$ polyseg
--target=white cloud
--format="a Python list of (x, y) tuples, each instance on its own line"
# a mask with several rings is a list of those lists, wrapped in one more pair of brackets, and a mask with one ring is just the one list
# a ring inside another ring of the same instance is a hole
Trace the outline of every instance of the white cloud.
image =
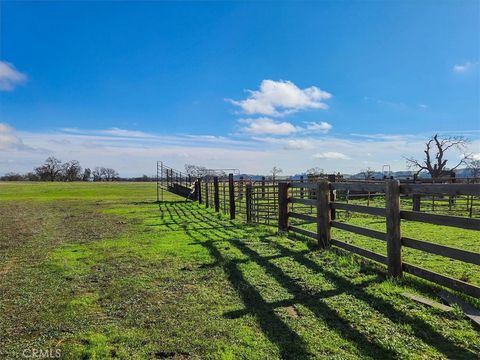
[(480, 160), (480, 153), (475, 153), (471, 155), (472, 160)]
[(348, 160), (351, 158), (350, 157), (342, 153), (336, 152), (321, 152), (323, 153), (318, 153), (314, 155), (314, 158), (318, 159), (335, 160)]
[(11, 63), (0, 61), (0, 91), (11, 91), (17, 86), (22, 84), (27, 81), (27, 76), (17, 70)]
[(267, 117), (262, 117), (258, 118), (253, 118), (239, 119), (237, 122), (249, 125), (241, 128), (241, 132), (253, 135), (290, 135), (296, 133), (306, 133), (313, 132), (326, 134), (332, 129), (332, 125), (326, 122), (322, 122), (318, 123), (314, 122), (309, 122), (306, 127), (296, 126), (288, 121), (277, 121)]
[(288, 122), (281, 122), (270, 119), (271, 118), (261, 117), (263, 118), (251, 119), (240, 119), (239, 122), (243, 123), (248, 125), (242, 129), (243, 132), (254, 135), (287, 135), (298, 132), (300, 129), (296, 127), (292, 124)]
[(100, 134), (119, 137), (144, 138), (150, 138), (154, 136), (154, 135), (140, 131), (122, 129), (114, 127), (114, 128), (103, 130), (82, 130), (75, 128), (63, 128), (62, 131), (70, 133), (79, 134)]
[(284, 146), (283, 148), (287, 150), (297, 150), (312, 149), (315, 147), (314, 142), (308, 139), (289, 139), (284, 142)]
[(470, 62), (468, 61), (462, 64), (455, 64), (453, 67), (453, 71), (456, 73), (465, 73), (475, 68), (479, 63), (480, 62)]
[(4, 123), (0, 123), (0, 151), (19, 150), (25, 150), (30, 148), (24, 144), (21, 138), (15, 134), (15, 130), (8, 125)]
[(326, 122), (314, 123), (316, 122), (311, 122), (307, 124), (306, 130), (312, 131), (316, 132), (327, 133), (332, 129), (332, 125)]
[(273, 116), (281, 116), (297, 112), (301, 110), (314, 109), (326, 109), (328, 106), (323, 101), (331, 98), (331, 94), (314, 86), (303, 89), (298, 88), (292, 81), (285, 81), (263, 80), (260, 85), (260, 89), (255, 91), (248, 90), (250, 95), (247, 99), (238, 101), (229, 99), (227, 100), (240, 107), (243, 113)]

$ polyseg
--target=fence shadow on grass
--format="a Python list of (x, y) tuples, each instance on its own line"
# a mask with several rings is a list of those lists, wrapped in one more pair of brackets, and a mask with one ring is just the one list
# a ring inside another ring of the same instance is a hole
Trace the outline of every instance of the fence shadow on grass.
[[(277, 345), (283, 358), (305, 359), (313, 357), (304, 339), (297, 333), (274, 311), (278, 308), (302, 304), (339, 336), (350, 342), (363, 357), (388, 359), (399, 358), (398, 353), (364, 334), (353, 326), (350, 320), (342, 316), (323, 299), (345, 293), (367, 304), (374, 311), (396, 324), (408, 325), (413, 335), (449, 358), (476, 358), (474, 353), (460, 346), (444, 336), (423, 319), (398, 309), (390, 302), (376, 295), (369, 293), (365, 288), (374, 282), (383, 282), (386, 276), (377, 272), (375, 277), (359, 285), (323, 267), (307, 255), (310, 251), (301, 251), (293, 250), (281, 244), (269, 235), (261, 236), (258, 241), (267, 244), (279, 254), (263, 256), (246, 242), (238, 239), (250, 231), (254, 235), (255, 227), (229, 221), (192, 203), (178, 202), (159, 205), (162, 211), (166, 212), (171, 224), (178, 226), (193, 239), (192, 245), (200, 245), (207, 249), (214, 261), (210, 266), (221, 266), (231, 284), (244, 304), (245, 309), (226, 313), (225, 318), (235, 318), (249, 314), (254, 315), (261, 329), (271, 342)], [(259, 266), (291, 295), (292, 299), (267, 302), (255, 286), (241, 270), (240, 265), (246, 262), (254, 262)], [(299, 280), (292, 277), (271, 260), (286, 256), (321, 276), (333, 285), (334, 289), (315, 292), (307, 291)], [(247, 258), (237, 259), (225, 255), (225, 251), (229, 248), (226, 244), (240, 251)], [(312, 242), (296, 236), (295, 241), (304, 241), (312, 251), (315, 247)]]

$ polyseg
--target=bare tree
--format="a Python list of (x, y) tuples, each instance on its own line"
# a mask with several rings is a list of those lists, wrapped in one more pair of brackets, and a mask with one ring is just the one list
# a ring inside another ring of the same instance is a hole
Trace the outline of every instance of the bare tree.
[(467, 167), (470, 173), (473, 178), (477, 178), (480, 177), (480, 160), (478, 160), (474, 159), (469, 162)]
[(306, 174), (309, 176), (323, 176), (325, 174), (324, 169), (318, 167), (314, 167), (306, 170)]
[(24, 180), (24, 176), (18, 173), (12, 172), (8, 172), (10, 173), (6, 173), (4, 176), (0, 177), (0, 180), (5, 181), (20, 181)]
[(466, 138), (461, 136), (441, 138), (437, 133), (425, 143), (425, 148), (424, 152), (425, 156), (423, 160), (418, 160), (412, 157), (406, 159), (408, 169), (415, 169), (417, 175), (423, 171), (427, 171), (433, 179), (448, 175), (461, 165), (466, 163), (470, 158), (470, 154), (462, 154), (460, 159), (456, 165), (450, 168), (447, 167), (446, 153), (452, 150), (465, 151), (468, 141)]
[(185, 164), (185, 170), (186, 174), (191, 176), (195, 178), (202, 177), (211, 177), (215, 176), (222, 177), (226, 176), (226, 172), (220, 169), (209, 169), (203, 166), (199, 166), (191, 164)]
[(103, 169), (103, 173), (106, 181), (114, 181), (119, 175), (117, 171), (111, 168), (101, 168)]
[(309, 182), (314, 182), (316, 181), (325, 174), (324, 169), (318, 167), (314, 167), (306, 170), (306, 174)]
[(276, 176), (284, 171), (280, 168), (276, 166), (274, 166), (270, 171), (270, 172), (272, 175), (272, 180), (275, 180)]
[(362, 170), (361, 173), (365, 180), (369, 180), (372, 179), (373, 175), (375, 172), (375, 170), (370, 167), (366, 167), (368, 168)]
[(95, 167), (95, 168), (92, 173), (93, 177), (93, 181), (101, 181), (103, 176), (104, 171), (102, 170), (105, 168), (101, 167)]
[(34, 169), (35, 173), (36, 173), (40, 180), (47, 181), (53, 181), (57, 180), (60, 176), (62, 171), (62, 166), (60, 160), (54, 157), (50, 157), (46, 159), (44, 164)]
[(187, 174), (195, 178), (207, 176), (209, 172), (207, 168), (203, 166), (199, 166), (191, 164), (185, 164), (185, 170)]
[(82, 169), (79, 162), (76, 160), (72, 160), (68, 162), (67, 162), (62, 165), (62, 170), (63, 180), (66, 181), (75, 181), (80, 180), (81, 176)]
[(24, 175), (25, 180), (32, 181), (38, 181), (40, 180), (38, 176), (35, 172), (29, 172)]

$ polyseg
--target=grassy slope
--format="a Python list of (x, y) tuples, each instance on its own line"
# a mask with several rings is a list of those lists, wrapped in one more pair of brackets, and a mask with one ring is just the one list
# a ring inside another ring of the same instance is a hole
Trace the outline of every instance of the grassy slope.
[(408, 300), (399, 294), (406, 290), (433, 297), (435, 289), (409, 277), (397, 283), (385, 279), (383, 269), (355, 257), (338, 254), (334, 251), (319, 252), (314, 250), (311, 242), (274, 236), (272, 229), (248, 226), (229, 221), (172, 195), (161, 205), (153, 203), (155, 188), (153, 184), (0, 184), (0, 358), (19, 358), (24, 348), (60, 348), (65, 358), (278, 358), (432, 358), (477, 358), (480, 354), (480, 335), (458, 311), (443, 313)]

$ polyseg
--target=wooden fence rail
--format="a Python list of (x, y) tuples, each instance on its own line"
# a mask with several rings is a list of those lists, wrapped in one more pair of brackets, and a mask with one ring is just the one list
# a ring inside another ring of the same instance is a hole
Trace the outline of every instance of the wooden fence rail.
[[(429, 196), (457, 196), (461, 195), (480, 196), (480, 184), (401, 184), (396, 180), (386, 180), (382, 183), (334, 183), (323, 180), (317, 183), (289, 182), (280, 183), (278, 195), (278, 225), (279, 231), (291, 231), (317, 240), (319, 247), (324, 248), (332, 245), (386, 265), (390, 276), (399, 277), (404, 272), (423, 278), (454, 290), (460, 291), (475, 297), (480, 297), (480, 287), (461, 280), (455, 279), (402, 261), (402, 246), (480, 266), (480, 253), (459, 249), (401, 236), (401, 219), (472, 230), (480, 230), (480, 219), (424, 213), (417, 211), (400, 211), (400, 199), (403, 194)], [(332, 190), (345, 191), (361, 191), (382, 193), (385, 198), (385, 208), (373, 207), (341, 203), (334, 201), (330, 202)], [(332, 220), (332, 212), (337, 209), (383, 217), (386, 221), (386, 233)], [(387, 256), (382, 255), (366, 249), (331, 238), (331, 231), (332, 227), (386, 242)], [(298, 204), (314, 206), (316, 210), (316, 216), (288, 210), (292, 204)], [(317, 223), (316, 232), (304, 229), (290, 224), (290, 218), (302, 220), (306, 223)], [(315, 199), (306, 199), (302, 197), (304, 189), (315, 191)], [(300, 189), (300, 197), (289, 196), (289, 189)]]

